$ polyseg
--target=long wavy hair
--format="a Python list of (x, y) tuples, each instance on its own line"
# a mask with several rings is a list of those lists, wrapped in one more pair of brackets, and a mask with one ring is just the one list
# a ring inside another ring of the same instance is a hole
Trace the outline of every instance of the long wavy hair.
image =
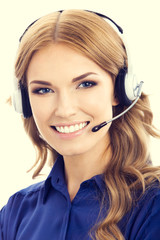
[[(150, 107), (148, 97), (143, 93), (135, 106), (122, 117), (114, 121), (109, 129), (110, 139), (110, 146), (112, 150), (112, 157), (104, 173), (105, 178), (106, 188), (109, 194), (110, 207), (105, 218), (97, 225), (92, 238), (97, 240), (108, 239), (112, 240), (116, 239), (120, 240), (124, 239), (123, 235), (118, 227), (118, 223), (131, 207), (134, 201), (133, 194), (139, 187), (144, 192), (147, 187), (159, 178), (160, 172), (160, 167), (153, 167), (151, 162), (149, 150), (149, 136), (159, 137), (159, 132), (153, 127), (152, 122), (153, 116)], [(111, 74), (114, 83), (119, 70), (124, 67), (124, 62), (128, 65), (128, 60), (126, 50), (123, 41), (117, 32), (102, 18), (93, 13), (80, 10), (67, 10), (62, 13), (58, 12), (52, 13), (41, 18), (37, 21), (27, 30), (22, 38), (20, 43), (15, 66), (15, 74), (18, 80), (21, 80), (23, 84), (26, 84), (26, 72), (31, 59), (35, 52), (50, 44), (63, 43), (86, 56), (100, 66), (102, 69)], [(46, 162), (50, 152), (53, 155), (51, 165), (52, 167), (58, 154), (58, 153), (41, 138), (35, 123), (33, 117), (26, 119), (22, 118), (24, 123), (24, 127), (31, 140), (36, 149), (37, 155), (36, 161), (33, 167), (37, 167), (32, 177), (36, 177), (40, 173)], [(116, 115), (125, 109), (125, 106), (119, 105), (113, 108), (113, 114)], [(105, 205), (105, 201), (101, 204)]]

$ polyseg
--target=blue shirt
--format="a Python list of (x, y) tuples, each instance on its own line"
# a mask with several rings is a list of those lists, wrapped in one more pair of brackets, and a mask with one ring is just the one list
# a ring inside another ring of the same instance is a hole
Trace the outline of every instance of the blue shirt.
[[(108, 197), (102, 175), (95, 176), (81, 184), (78, 192), (71, 203), (70, 199), (65, 181), (64, 172), (64, 165), (63, 158), (59, 156), (51, 172), (46, 181), (33, 185), (14, 194), (9, 200), (6, 206), (1, 210), (0, 217), (0, 240), (91, 240), (89, 233), (97, 220), (100, 208), (100, 203), (103, 195), (105, 192), (106, 209), (102, 213), (103, 215), (108, 207)], [(158, 187), (153, 187), (146, 191), (145, 195), (137, 202), (136, 206), (127, 213), (118, 224), (126, 240), (156, 240), (160, 239), (160, 191)]]

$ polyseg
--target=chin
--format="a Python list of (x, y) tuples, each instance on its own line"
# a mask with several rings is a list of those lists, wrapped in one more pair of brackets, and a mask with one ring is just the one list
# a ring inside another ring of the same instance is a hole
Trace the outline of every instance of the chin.
[(56, 149), (54, 148), (57, 152), (63, 156), (69, 156), (67, 157), (71, 156), (69, 157), (74, 156), (81, 155), (87, 152), (87, 149), (84, 149), (81, 145), (81, 148), (76, 148), (78, 147), (74, 148), (72, 146), (67, 148), (63, 147), (63, 149)]
[(80, 155), (84, 153), (83, 151), (73, 150), (72, 148), (72, 151), (68, 150), (64, 150), (57, 152), (63, 156), (67, 156), (70, 157)]

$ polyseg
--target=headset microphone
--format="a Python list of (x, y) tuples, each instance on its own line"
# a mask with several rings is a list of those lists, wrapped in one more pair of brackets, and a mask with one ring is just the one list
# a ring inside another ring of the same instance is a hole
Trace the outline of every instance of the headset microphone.
[(141, 95), (142, 89), (142, 84), (145, 82), (141, 81), (137, 87), (138, 89), (137, 93), (137, 97), (136, 98), (128, 108), (121, 113), (116, 116), (113, 118), (107, 121), (102, 122), (101, 124), (97, 125), (96, 126), (92, 128), (92, 132), (96, 132), (101, 129), (101, 128), (105, 126), (109, 123), (115, 120), (123, 115), (127, 112), (136, 104), (139, 99)]

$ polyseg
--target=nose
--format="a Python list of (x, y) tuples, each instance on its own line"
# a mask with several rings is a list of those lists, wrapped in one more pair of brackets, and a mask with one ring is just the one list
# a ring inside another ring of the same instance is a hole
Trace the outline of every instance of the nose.
[(74, 99), (73, 94), (69, 93), (64, 93), (58, 96), (57, 97), (57, 101), (55, 111), (54, 113), (56, 117), (66, 118), (70, 118), (68, 117), (75, 115), (76, 111), (76, 106), (75, 101), (76, 103), (75, 97)]

